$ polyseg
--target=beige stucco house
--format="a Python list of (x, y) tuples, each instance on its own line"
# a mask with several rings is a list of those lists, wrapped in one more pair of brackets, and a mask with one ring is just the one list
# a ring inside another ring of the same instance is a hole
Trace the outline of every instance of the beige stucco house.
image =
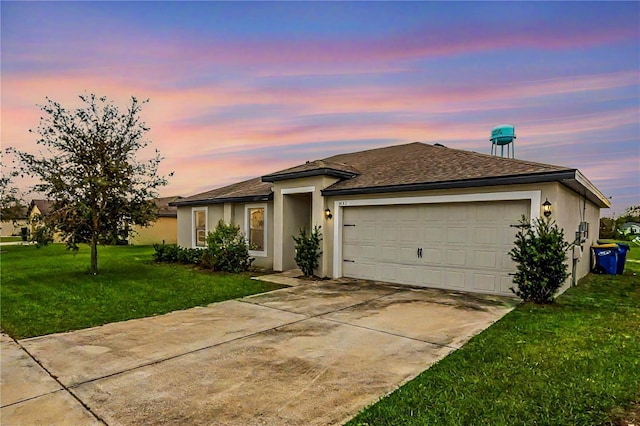
[(588, 248), (598, 237), (600, 209), (611, 206), (605, 196), (577, 169), (493, 156), (418, 142), (334, 156), (185, 198), (173, 203), (178, 209), (178, 244), (185, 247), (205, 247), (206, 233), (212, 230), (220, 219), (238, 224), (257, 249), (251, 252), (255, 265), (279, 271), (295, 268), (293, 237), (301, 226), (307, 229), (320, 224), (323, 236), (321, 261), (316, 275), (331, 277), (350, 277), (421, 286), (504, 295), (511, 295), (511, 274), (516, 269), (508, 254), (513, 245), (516, 230), (513, 226), (523, 215), (529, 220), (543, 215), (542, 203), (551, 202), (551, 216), (565, 232), (567, 239), (580, 238), (582, 249), (569, 253), (568, 262), (573, 274), (562, 289), (588, 273), (590, 265)]
[(129, 240), (129, 244), (136, 245), (169, 244), (177, 244), (177, 207), (168, 205), (170, 203), (178, 201), (183, 197), (177, 196), (157, 198), (153, 200), (158, 209), (157, 219), (147, 227), (135, 226), (132, 229), (132, 234)]
[(27, 207), (23, 206), (17, 206), (15, 211), (17, 211), (18, 215), (14, 215), (14, 219), (7, 219), (3, 216), (0, 222), (0, 236), (4, 237), (13, 236), (17, 236), (21, 235), (21, 228), (28, 228), (27, 211)]

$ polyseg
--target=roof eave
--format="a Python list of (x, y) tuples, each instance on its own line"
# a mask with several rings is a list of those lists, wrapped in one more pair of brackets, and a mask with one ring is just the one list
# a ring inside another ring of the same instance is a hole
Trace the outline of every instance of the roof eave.
[(395, 185), (359, 188), (335, 189), (333, 190), (329, 188), (322, 190), (322, 195), (325, 196), (367, 194), (390, 192), (398, 192), (428, 190), (461, 188), (505, 185), (535, 183), (557, 181), (561, 181), (575, 178), (577, 170), (573, 169), (570, 170), (521, 175), (514, 175), (499, 177), (483, 178), (436, 182)]
[(316, 169), (295, 172), (285, 173), (279, 173), (262, 176), (262, 182), (272, 182), (316, 176), (322, 176), (322, 175), (344, 179), (348, 179), (357, 176), (357, 173), (344, 171), (331, 168), (320, 168)]
[(191, 200), (169, 203), (170, 207), (171, 206), (181, 207), (186, 206), (207, 205), (212, 204), (235, 203), (249, 202), (268, 201), (273, 201), (273, 192), (268, 195), (242, 196), (243, 197), (231, 197), (221, 198), (223, 197), (216, 198), (196, 200)]

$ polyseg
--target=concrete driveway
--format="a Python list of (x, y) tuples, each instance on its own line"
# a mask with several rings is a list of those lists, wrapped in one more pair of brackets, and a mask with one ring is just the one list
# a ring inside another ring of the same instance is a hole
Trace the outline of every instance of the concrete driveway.
[(415, 376), (500, 318), (516, 305), (515, 299), (403, 287), (359, 281), (340, 280), (319, 282), (155, 317), (110, 324), (90, 329), (23, 340), (17, 343), (3, 335), (2, 361), (1, 424), (94, 424), (122, 425), (191, 424), (250, 425), (275, 424), (318, 425), (343, 423), (360, 410)]

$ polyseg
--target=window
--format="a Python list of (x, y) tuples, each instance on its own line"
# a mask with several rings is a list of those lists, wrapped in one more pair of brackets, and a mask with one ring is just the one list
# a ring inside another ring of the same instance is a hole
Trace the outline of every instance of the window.
[(206, 207), (204, 208), (194, 208), (192, 212), (193, 216), (193, 226), (192, 247), (206, 247), (207, 243), (206, 241), (207, 233), (207, 211)]
[(266, 249), (267, 240), (266, 223), (267, 225), (266, 205), (246, 205), (245, 215), (246, 219), (245, 223), (245, 227), (248, 241), (250, 245), (250, 254), (257, 256), (267, 256), (267, 247)]

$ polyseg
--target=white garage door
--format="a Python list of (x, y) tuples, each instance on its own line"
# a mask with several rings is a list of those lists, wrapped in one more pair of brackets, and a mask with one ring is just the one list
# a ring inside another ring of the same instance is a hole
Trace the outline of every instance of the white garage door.
[(509, 274), (515, 272), (515, 266), (508, 254), (512, 247), (517, 229), (513, 227), (523, 215), (529, 219), (530, 201), (488, 202), (383, 206), (345, 207), (343, 211), (343, 275), (349, 277), (475, 292), (511, 295), (512, 278)]

